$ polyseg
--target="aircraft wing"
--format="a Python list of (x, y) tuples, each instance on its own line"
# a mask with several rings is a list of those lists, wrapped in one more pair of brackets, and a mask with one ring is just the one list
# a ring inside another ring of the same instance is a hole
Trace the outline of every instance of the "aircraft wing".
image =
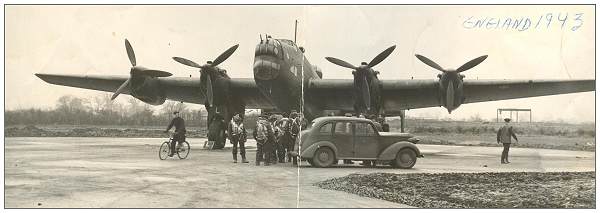
[[(36, 76), (45, 81), (52, 84), (80, 88), (87, 89), (110, 92), (115, 92), (119, 86), (129, 78), (129, 76), (116, 76), (94, 75), (68, 75), (46, 74), (36, 74)], [(181, 101), (189, 103), (201, 104), (205, 103), (205, 98), (199, 91), (200, 84), (198, 78), (179, 77), (169, 77), (167, 78), (159, 78), (161, 84), (165, 89), (167, 99), (175, 101)], [(276, 107), (265, 97), (260, 93), (255, 83), (254, 79), (248, 78), (235, 78), (230, 80), (230, 91), (241, 98), (249, 109), (272, 109)], [(129, 94), (129, 90), (122, 93)]]
[[(511, 99), (573, 93), (591, 91), (595, 91), (595, 80), (591, 79), (583, 80), (471, 80), (465, 79), (463, 84), (465, 99), (464, 103), (471, 103)], [(384, 104), (384, 108), (388, 114), (398, 114), (400, 110), (440, 106), (439, 97), (438, 80), (381, 80), (383, 87), (382, 93)], [(353, 111), (353, 79), (320, 79), (311, 81), (309, 85), (309, 93), (314, 102), (323, 109)]]

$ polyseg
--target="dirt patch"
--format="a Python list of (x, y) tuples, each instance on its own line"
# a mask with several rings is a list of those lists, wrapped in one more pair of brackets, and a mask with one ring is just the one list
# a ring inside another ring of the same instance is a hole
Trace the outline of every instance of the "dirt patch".
[(563, 172), (549, 173), (527, 172), (518, 172), (516, 173), (479, 173), (401, 174), (380, 173), (366, 174), (352, 174), (344, 177), (327, 180), (314, 184), (321, 188), (348, 192), (362, 196), (376, 198), (422, 208), (595, 208), (595, 172)]

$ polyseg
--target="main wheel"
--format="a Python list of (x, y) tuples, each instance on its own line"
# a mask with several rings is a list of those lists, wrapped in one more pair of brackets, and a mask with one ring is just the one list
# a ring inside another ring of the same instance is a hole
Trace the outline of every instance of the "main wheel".
[(166, 159), (168, 157), (170, 150), (169, 146), (169, 142), (163, 142), (159, 149), (159, 159), (162, 160)]
[(397, 168), (407, 169), (411, 168), (416, 164), (417, 158), (416, 153), (413, 149), (409, 148), (405, 148), (400, 150), (397, 154), (395, 159), (391, 162), (392, 166), (393, 166)]
[(333, 151), (329, 148), (327, 147), (320, 147), (315, 153), (312, 160), (313, 164), (313, 166), (322, 168), (331, 166), (335, 160), (335, 156)]
[(178, 148), (177, 153), (178, 157), (181, 159), (185, 159), (188, 155), (190, 151), (190, 147), (188, 142), (185, 141), (181, 143), (181, 147)]

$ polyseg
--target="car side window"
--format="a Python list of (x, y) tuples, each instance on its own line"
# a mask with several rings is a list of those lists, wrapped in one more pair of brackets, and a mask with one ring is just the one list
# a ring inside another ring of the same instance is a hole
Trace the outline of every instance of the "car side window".
[(375, 135), (375, 131), (373, 126), (371, 124), (367, 123), (362, 123), (356, 123), (355, 126), (355, 135), (358, 136), (373, 136)]
[(351, 126), (352, 128), (351, 122), (337, 122), (335, 126), (335, 131), (334, 131), (336, 135), (348, 135), (352, 134), (351, 130)]
[(328, 124), (324, 124), (319, 130), (319, 133), (326, 134), (330, 134), (331, 132), (332, 127), (332, 123), (326, 123)]

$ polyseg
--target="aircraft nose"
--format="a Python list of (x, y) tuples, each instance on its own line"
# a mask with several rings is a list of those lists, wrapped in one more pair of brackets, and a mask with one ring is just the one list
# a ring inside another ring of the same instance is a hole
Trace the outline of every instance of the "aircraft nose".
[(253, 67), (254, 73), (255, 78), (261, 80), (273, 80), (277, 78), (279, 74), (281, 68), (280, 64), (275, 62), (274, 58), (266, 56), (259, 56), (261, 57), (256, 57), (255, 62)]

